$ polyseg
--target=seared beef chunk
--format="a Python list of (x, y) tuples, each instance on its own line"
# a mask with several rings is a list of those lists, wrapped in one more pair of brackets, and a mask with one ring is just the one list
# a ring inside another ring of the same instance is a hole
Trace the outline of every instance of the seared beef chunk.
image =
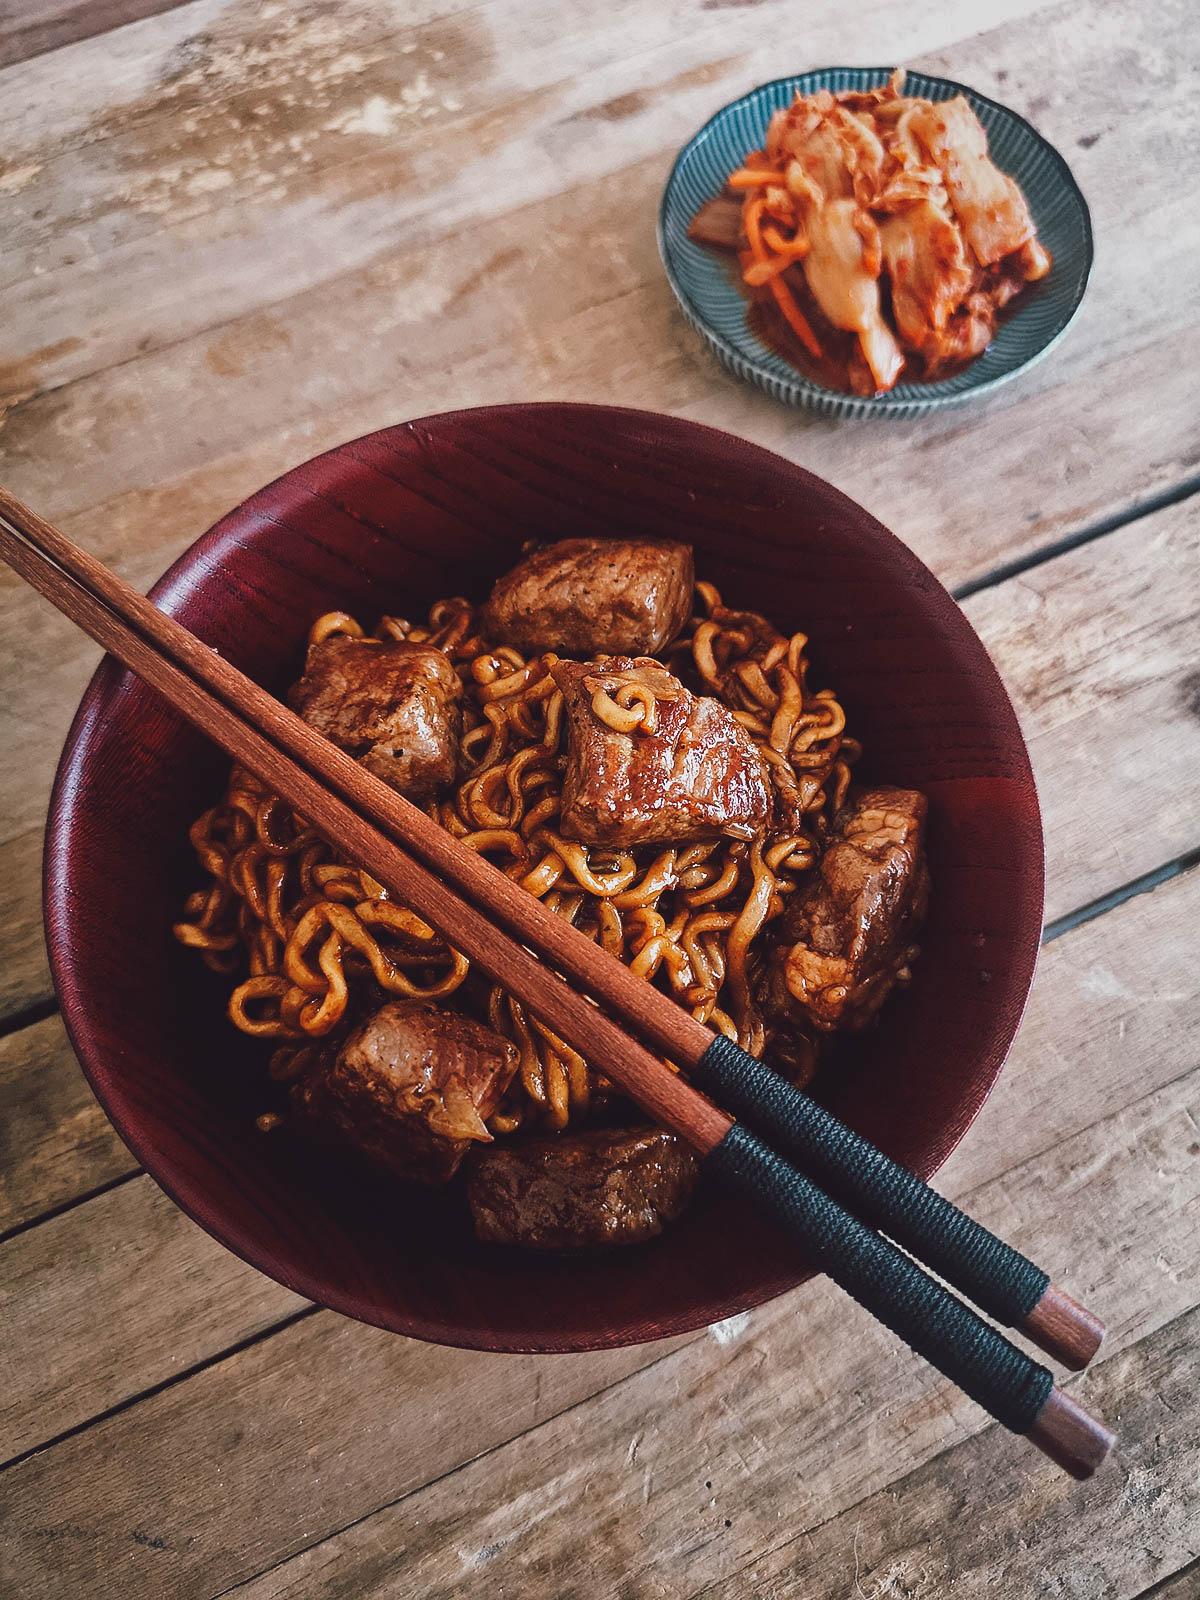
[(543, 1250), (574, 1250), (653, 1238), (682, 1212), (692, 1194), (698, 1170), (697, 1158), (674, 1134), (648, 1127), (630, 1130), (595, 1130), (518, 1142), (506, 1141), (476, 1155), (469, 1169), (468, 1196), (477, 1235), (484, 1240)]
[(292, 1087), (291, 1096), (296, 1119), (313, 1133), (348, 1142), (380, 1166), (407, 1180), (442, 1183), (455, 1173), (471, 1141), (490, 1141), (484, 1120), (493, 1113), (516, 1068), (519, 1053), (510, 1043), (474, 1020), (426, 1002), (399, 1000), (388, 1002), (351, 1032), (333, 1058), (326, 1057)]
[(460, 724), (461, 681), (443, 652), (423, 645), (334, 636), (309, 648), (304, 675), (292, 688), (288, 700), (297, 714), (332, 742), (356, 757), (368, 770), (410, 798), (422, 801), (455, 778)]
[(532, 655), (551, 650), (566, 655), (657, 653), (681, 631), (690, 614), (694, 583), (693, 555), (689, 546), (666, 541), (582, 539), (567, 539), (535, 550), (496, 583), (481, 618), (484, 636)]
[(766, 966), (761, 999), (768, 1017), (804, 1020), (823, 1030), (862, 1028), (872, 1019), (909, 962), (913, 940), (925, 917), (929, 881), (922, 848), (927, 799), (917, 791), (882, 787), (857, 793), (840, 812), (810, 887), (798, 891), (783, 918), (782, 937)]
[(727, 836), (746, 840), (763, 832), (771, 810), (771, 787), (767, 766), (749, 736), (720, 702), (693, 695), (656, 661), (617, 656), (592, 662), (559, 662), (551, 670), (564, 694), (568, 716), (568, 762), (563, 791), (562, 832), (566, 837), (590, 844), (621, 846), (659, 842), (679, 843)]

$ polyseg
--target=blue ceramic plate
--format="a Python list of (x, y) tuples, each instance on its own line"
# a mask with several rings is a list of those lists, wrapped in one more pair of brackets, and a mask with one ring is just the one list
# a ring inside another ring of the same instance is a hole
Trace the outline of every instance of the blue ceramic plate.
[(887, 83), (893, 68), (826, 68), (767, 83), (719, 111), (683, 148), (668, 179), (659, 213), (659, 245), (667, 275), (685, 316), (736, 374), (755, 382), (777, 399), (842, 418), (875, 415), (910, 417), (991, 391), (1045, 355), (1064, 333), (1081, 303), (1094, 255), (1088, 207), (1064, 159), (1026, 120), (1000, 104), (956, 82), (909, 71), (904, 92), (937, 101), (964, 94), (988, 134), (991, 154), (999, 168), (1015, 178), (1028, 201), (1039, 238), (1054, 258), (1051, 273), (1023, 295), (1019, 309), (1002, 324), (989, 350), (959, 373), (935, 383), (901, 383), (887, 393), (866, 398), (831, 390), (807, 378), (757, 338), (747, 324), (747, 301), (730, 278), (727, 263), (716, 253), (687, 239), (687, 227), (701, 204), (722, 192), (727, 177), (752, 149), (762, 147), (770, 115), (791, 103), (796, 92), (865, 90)]

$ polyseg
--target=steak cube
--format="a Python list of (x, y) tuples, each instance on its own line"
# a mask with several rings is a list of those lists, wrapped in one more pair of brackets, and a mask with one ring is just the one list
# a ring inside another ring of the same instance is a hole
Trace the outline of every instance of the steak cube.
[(388, 784), (415, 801), (427, 799), (456, 776), (462, 685), (445, 653), (424, 645), (333, 636), (309, 647), (304, 676), (291, 689), (288, 702), (305, 721)]
[(533, 655), (552, 650), (565, 655), (585, 656), (600, 653), (656, 653), (680, 633), (690, 614), (695, 579), (690, 547), (670, 541), (585, 539), (567, 539), (535, 550), (496, 583), (481, 618), (485, 637)]
[(614, 657), (591, 662), (559, 662), (551, 670), (564, 695), (568, 719), (568, 760), (563, 793), (562, 834), (588, 844), (623, 846), (662, 842), (673, 843), (729, 837), (747, 840), (763, 832), (770, 816), (772, 791), (767, 765), (748, 734), (718, 700), (694, 695), (654, 660)]

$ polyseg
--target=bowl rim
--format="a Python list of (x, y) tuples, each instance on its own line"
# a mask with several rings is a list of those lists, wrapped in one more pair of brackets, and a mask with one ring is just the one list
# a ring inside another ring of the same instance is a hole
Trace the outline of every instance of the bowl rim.
[(907, 419), (988, 395), (1042, 361), (1062, 341), (1077, 317), (1087, 290), (1095, 260), (1094, 236), (1089, 205), (1065, 157), (1025, 116), (1002, 102), (959, 81), (914, 68), (904, 70), (951, 91), (986, 106), (1024, 128), (1050, 158), (1065, 189), (1071, 193), (1078, 206), (1083, 228), (1083, 266), (1072, 302), (1061, 324), (1042, 344), (1014, 367), (953, 392), (937, 392), (938, 384), (922, 385), (929, 394), (898, 396), (894, 390), (870, 396), (850, 394), (824, 386), (798, 372), (782, 378), (762, 363), (767, 349), (756, 340), (757, 352), (748, 355), (712, 326), (679, 279), (666, 233), (668, 208), (682, 164), (706, 140), (720, 119), (767, 91), (838, 73), (860, 74), (886, 81), (897, 68), (831, 65), (766, 80), (718, 108), (682, 146), (673, 161), (660, 197), (656, 222), (657, 245), (664, 272), (686, 321), (703, 337), (736, 375), (755, 383), (792, 407), (820, 409), (838, 417), (886, 416), (895, 419)]
[[(88, 735), (102, 727), (115, 690), (129, 673), (107, 655), (90, 678), (68, 732), (53, 783), (45, 831), (42, 880), (45, 941), (60, 1015), (83, 1074), (113, 1127), (151, 1178), (182, 1211), (235, 1256), (312, 1303), (388, 1331), (446, 1346), (500, 1353), (550, 1354), (619, 1348), (690, 1333), (763, 1304), (816, 1275), (801, 1263), (783, 1287), (768, 1282), (713, 1302), (702, 1315), (684, 1309), (635, 1334), (607, 1329), (591, 1338), (520, 1340), (485, 1327), (458, 1328), (408, 1310), (382, 1315), (378, 1303), (350, 1288), (331, 1290), (315, 1270), (287, 1271), (246, 1223), (212, 1200), (198, 1180), (161, 1155), (148, 1131), (107, 1092), (104, 1038), (74, 979), (65, 934), (71, 915), (69, 844), (75, 807), (85, 777)], [(807, 468), (741, 436), (690, 419), (641, 409), (577, 402), (538, 401), (461, 408), (418, 417), (344, 441), (286, 470), (235, 505), (179, 554), (147, 593), (169, 613), (185, 598), (199, 558), (219, 550), (231, 539), (237, 545), (240, 521), (246, 510), (313, 463), (344, 458), (354, 462), (353, 448), (397, 431), (423, 430), (466, 417), (606, 414), (649, 425), (715, 436), (785, 466), (788, 472), (814, 481), (867, 516), (911, 572), (919, 573), (952, 605), (950, 594), (909, 546), (850, 496)], [(962, 618), (990, 665), (1025, 762), (1021, 781), (1037, 824), (1037, 857), (1028, 864), (1037, 892), (1014, 935), (1014, 965), (1024, 973), (1008, 1039), (985, 1075), (977, 1075), (964, 1099), (961, 1119), (941, 1126), (933, 1150), (925, 1149), (912, 1170), (927, 1181), (950, 1156), (985, 1106), (1012, 1049), (1032, 988), (1040, 948), (1045, 854), (1036, 784), (1025, 739), (1006, 687), (968, 619)]]

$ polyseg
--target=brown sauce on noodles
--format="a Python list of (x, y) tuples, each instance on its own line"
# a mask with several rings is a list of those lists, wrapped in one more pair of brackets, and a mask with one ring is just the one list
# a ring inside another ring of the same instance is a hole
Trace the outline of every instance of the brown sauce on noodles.
[[(817, 860), (829, 820), (842, 803), (859, 746), (845, 733), (845, 715), (832, 690), (810, 687), (805, 635), (784, 636), (759, 614), (728, 610), (712, 585), (700, 583), (697, 614), (664, 654), (665, 664), (697, 692), (721, 699), (751, 736), (769, 765), (776, 797), (774, 830), (761, 840), (606, 848), (575, 843), (559, 831), (565, 749), (563, 698), (548, 670), (555, 656), (528, 657), (480, 637), (477, 609), (460, 597), (439, 601), (423, 625), (385, 616), (373, 636), (428, 644), (445, 652), (465, 686), (457, 784), (427, 810), (440, 824), (704, 1022), (760, 1056), (767, 1047), (798, 1083), (815, 1069), (815, 1047), (803, 1033), (772, 1033), (755, 1000), (755, 983), (772, 924)], [(232, 982), (228, 1016), (242, 1032), (271, 1041), (271, 1077), (286, 1084), (303, 1071), (311, 1051), (388, 996), (418, 997), (474, 1013), (515, 1044), (521, 1063), (489, 1131), (556, 1130), (596, 1117), (609, 1092), (601, 1074), (501, 988), (487, 984), (416, 915), (394, 901), (369, 874), (342, 859), (318, 834), (244, 770), (235, 768), (222, 799), (196, 821), (190, 838), (208, 882), (190, 897), (176, 935)], [(336, 611), (315, 622), (309, 642), (338, 633), (365, 636), (358, 620)]]

